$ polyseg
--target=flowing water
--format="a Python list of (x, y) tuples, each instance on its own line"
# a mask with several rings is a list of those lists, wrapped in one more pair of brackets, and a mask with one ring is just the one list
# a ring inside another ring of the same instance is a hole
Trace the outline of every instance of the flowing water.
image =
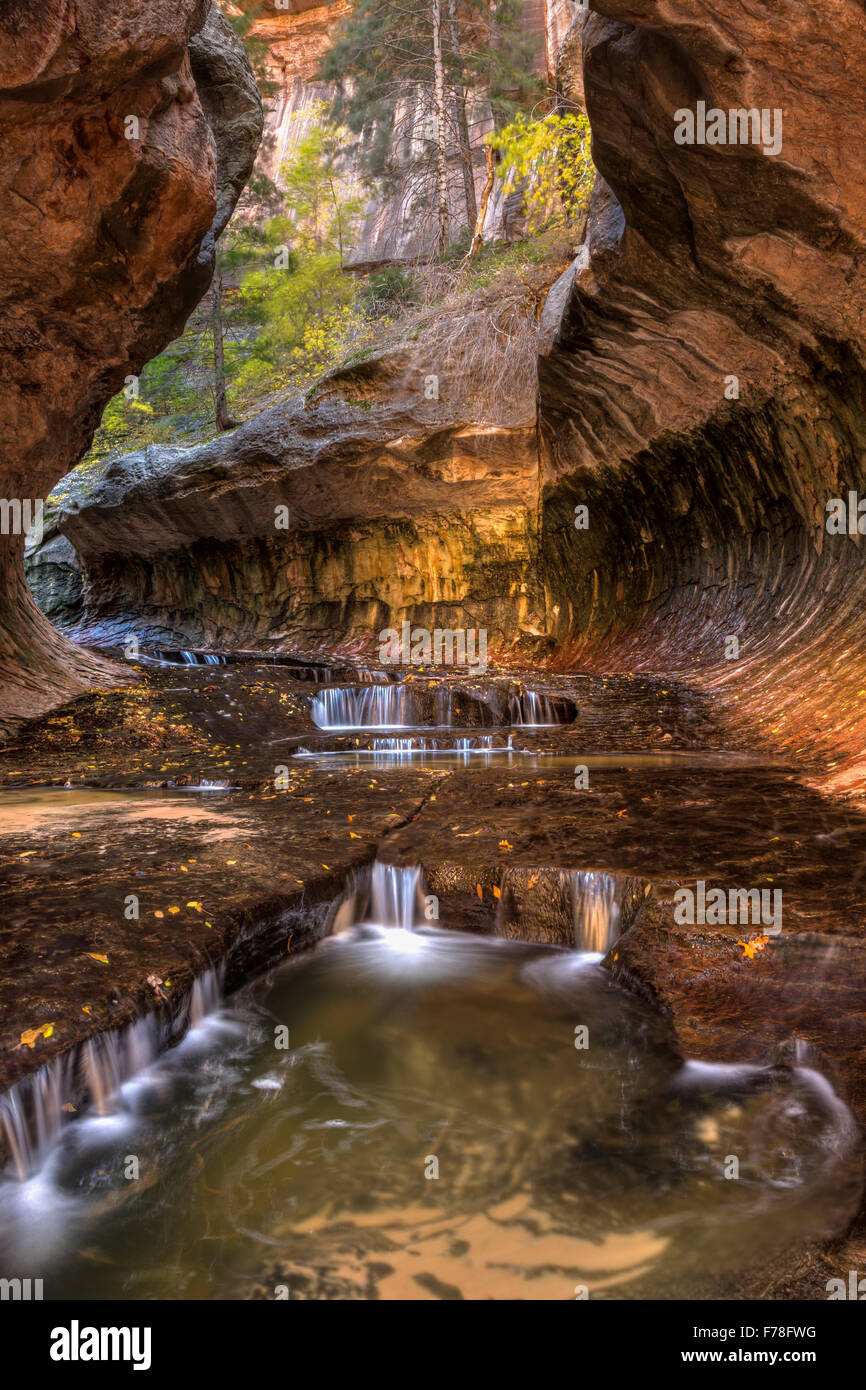
[(311, 716), (317, 727), (335, 730), (362, 728), (385, 728), (417, 724), (419, 720), (414, 692), (410, 688), (390, 685), (384, 686), (377, 685), (365, 689), (333, 688), (320, 691), (311, 704)]
[[(584, 1285), (595, 1298), (710, 1296), (719, 1278), (736, 1298), (742, 1269), (761, 1259), (839, 1226), (858, 1200), (851, 1117), (821, 1077), (804, 1066), (776, 1071), (684, 1063), (672, 1052), (664, 1022), (641, 1001), (617, 988), (588, 952), (617, 926), (609, 875), (586, 876), (571, 886), (580, 950), (568, 951), (423, 927), (421, 871), (376, 865), (369, 879), (360, 922), (247, 988), (217, 1012), (217, 980), (204, 981), (189, 1006), (191, 1029), (181, 1046), (157, 1058), (149, 1024), (90, 1053), (92, 1115), (42, 1137), (49, 1158), (28, 1181), (0, 1181), (0, 1276), (43, 1278), (46, 1298), (470, 1298), (573, 1299)], [(44, 1081), (46, 1125), (64, 1091), (61, 1075)], [(740, 1164), (738, 1181), (725, 1176), (732, 1154)]]

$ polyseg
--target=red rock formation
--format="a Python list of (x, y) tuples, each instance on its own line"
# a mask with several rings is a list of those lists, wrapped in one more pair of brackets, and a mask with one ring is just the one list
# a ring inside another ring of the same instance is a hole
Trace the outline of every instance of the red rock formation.
[[(242, 50), (218, 14), (208, 18), (209, 0), (50, 0), (38, 7), (15, 0), (0, 9), (0, 240), (3, 250), (0, 278), (0, 497), (36, 503), (85, 452), (107, 400), (179, 331), (210, 280), (213, 244), (249, 171), (260, 131), (259, 99)], [(0, 728), (99, 682), (118, 678), (115, 669), (67, 644), (35, 608), (22, 574), (23, 535), (0, 535)], [(230, 134), (234, 163), (217, 172), (217, 143)], [(193, 58), (201, 90), (191, 67), (190, 40), (195, 35)]]
[[(511, 380), (509, 400), (497, 401), (495, 421), (466, 398), (466, 382), (441, 375), (439, 401), (424, 399), (429, 356), (405, 351), (384, 355), (328, 377), (311, 397), (285, 400), (228, 434), (194, 449), (151, 447), (65, 478), (50, 519), (75, 546), (87, 569), (87, 611), (76, 633), (81, 640), (121, 643), (134, 630), (144, 644), (157, 647), (238, 646), (308, 650), (378, 645), (378, 631), (406, 619), (430, 627), (487, 627), (491, 649), (537, 631), (541, 597), (531, 572), (537, 567), (535, 511), (526, 502), (536, 496), (538, 467), (534, 376)], [(62, 583), (52, 601), (60, 621), (66, 614)], [(42, 564), (44, 596), (52, 561), (46, 545)]]
[[(730, 0), (722, 7), (709, 0), (597, 0), (584, 24), (584, 76), (595, 160), (603, 176), (586, 248), (551, 299), (540, 396), (545, 445), (544, 539), (549, 625), (566, 659), (611, 669), (678, 671), (726, 694), (763, 738), (834, 773), (829, 786), (854, 787), (866, 783), (866, 626), (862, 618), (863, 541), (826, 532), (826, 502), (854, 488), (866, 494), (866, 323), (863, 315), (866, 208), (862, 88), (866, 69), (866, 18), (857, 0), (819, 0), (778, 11)], [(701, 101), (709, 108), (782, 110), (783, 144), (776, 156), (752, 144), (677, 144), (675, 113)], [(589, 505), (590, 529), (575, 530), (573, 508)], [(727, 637), (739, 640), (739, 658), (726, 655)]]

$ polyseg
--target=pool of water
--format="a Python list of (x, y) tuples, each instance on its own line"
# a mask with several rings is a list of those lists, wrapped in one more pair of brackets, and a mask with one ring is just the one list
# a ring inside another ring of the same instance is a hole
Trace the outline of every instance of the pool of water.
[(585, 1287), (593, 1298), (702, 1297), (716, 1278), (738, 1279), (753, 1263), (840, 1227), (857, 1203), (852, 1119), (821, 1077), (806, 1068), (776, 1071), (685, 1063), (672, 1052), (664, 1022), (641, 1001), (617, 988), (592, 956), (434, 929), (411, 930), (367, 924), (351, 928), (246, 989), (125, 1088), (115, 1113), (71, 1123), (40, 1173), (26, 1182), (0, 1181), (0, 1275), (43, 1278), (45, 1298), (201, 1298), (574, 1299)]

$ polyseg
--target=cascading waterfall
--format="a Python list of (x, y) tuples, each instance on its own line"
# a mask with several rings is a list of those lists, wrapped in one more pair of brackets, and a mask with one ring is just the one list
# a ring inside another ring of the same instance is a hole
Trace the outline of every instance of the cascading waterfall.
[(578, 951), (604, 955), (619, 935), (620, 907), (616, 900), (616, 880), (614, 875), (595, 871), (572, 871), (570, 876), (575, 932), (575, 946)]
[(198, 653), (191, 651), (180, 651), (179, 653), (164, 652), (162, 657), (172, 664), (178, 664), (177, 660), (178, 656), (182, 665), (215, 665), (226, 664), (226, 657), (215, 653)]
[(224, 968), (220, 965), (205, 972), (194, 980), (189, 998), (188, 1022), (190, 1027), (198, 1027), (206, 1017), (214, 1013), (220, 1007), (223, 990)]
[(390, 685), (375, 685), (368, 689), (361, 690), (343, 687), (331, 688), (320, 692), (311, 703), (311, 716), (317, 727), (331, 730), (404, 726), (419, 723), (414, 693), (405, 687)]
[(41, 1157), (55, 1141), (66, 1117), (62, 1107), (72, 1088), (77, 1059), (73, 1054), (66, 1054), (49, 1063), (33, 1075), (25, 1078), (0, 1098), (0, 1123), (11, 1157), (11, 1165), (18, 1179), (24, 1181), (37, 1169)]
[(544, 727), (557, 725), (561, 722), (554, 704), (548, 696), (528, 689), (519, 695), (514, 694), (509, 697), (508, 706), (508, 722), (515, 726), (525, 726)]
[(422, 905), (426, 889), (420, 866), (398, 867), (383, 864), (376, 860), (372, 868), (370, 884), (369, 920), (378, 925), (410, 931), (423, 923)]
[(222, 994), (222, 967), (206, 971), (194, 981), (175, 1023), (164, 1014), (152, 1013), (119, 1030), (109, 1031), (86, 1041), (80, 1049), (70, 1050), (13, 1086), (0, 1100), (0, 1125), (10, 1153), (12, 1167), (18, 1179), (25, 1180), (36, 1172), (74, 1111), (70, 1099), (84, 1091), (84, 1104), (100, 1117), (110, 1114), (116, 1107), (122, 1085), (149, 1067), (173, 1038), (197, 1026), (219, 1007)]

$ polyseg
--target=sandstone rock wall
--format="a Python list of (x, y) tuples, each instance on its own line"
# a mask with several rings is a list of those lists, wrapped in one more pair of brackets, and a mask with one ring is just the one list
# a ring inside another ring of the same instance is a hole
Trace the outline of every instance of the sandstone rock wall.
[[(261, 128), (258, 94), (242, 48), (207, 0), (48, 0), (39, 7), (15, 0), (0, 8), (0, 246), (0, 497), (35, 502), (83, 455), (108, 399), (178, 332), (210, 281), (214, 240), (251, 168)], [(98, 681), (116, 678), (112, 667), (71, 647), (36, 609), (22, 574), (23, 534), (1, 534), (0, 539), (0, 729)]]
[[(865, 120), (860, 92), (866, 70), (866, 17), (856, 0), (822, 0), (775, 9), (713, 0), (597, 0), (583, 24), (584, 78), (595, 160), (601, 173), (587, 245), (553, 297), (562, 312), (548, 328), (540, 370), (540, 407), (544, 445), (544, 553), (548, 624), (564, 660), (620, 669), (680, 670), (723, 692), (773, 745), (830, 766), (834, 787), (859, 787), (866, 783), (866, 638), (862, 536), (828, 535), (826, 502), (865, 486), (864, 259), (866, 240), (866, 166), (859, 156)], [(676, 144), (675, 113), (701, 101), (709, 108), (782, 110), (783, 149), (769, 156), (754, 144)], [(575, 530), (574, 506), (589, 504), (590, 528)], [(726, 657), (726, 638), (739, 639), (739, 658)]]
[[(383, 355), (326, 379), (311, 398), (283, 401), (228, 435), (195, 449), (153, 447), (69, 476), (57, 491), (57, 506), (49, 520), (85, 559), (84, 616), (74, 619), (78, 639), (106, 645), (132, 632), (149, 646), (371, 650), (381, 630), (407, 619), (428, 628), (485, 627), (491, 648), (501, 649), (537, 635), (542, 602), (537, 582), (536, 511), (538, 464), (534, 381), (518, 382), (493, 423), (461, 396), (465, 383), (442, 377), (439, 401), (425, 400), (425, 363), (408, 350)], [(57, 582), (57, 619), (67, 616), (64, 585)]]

